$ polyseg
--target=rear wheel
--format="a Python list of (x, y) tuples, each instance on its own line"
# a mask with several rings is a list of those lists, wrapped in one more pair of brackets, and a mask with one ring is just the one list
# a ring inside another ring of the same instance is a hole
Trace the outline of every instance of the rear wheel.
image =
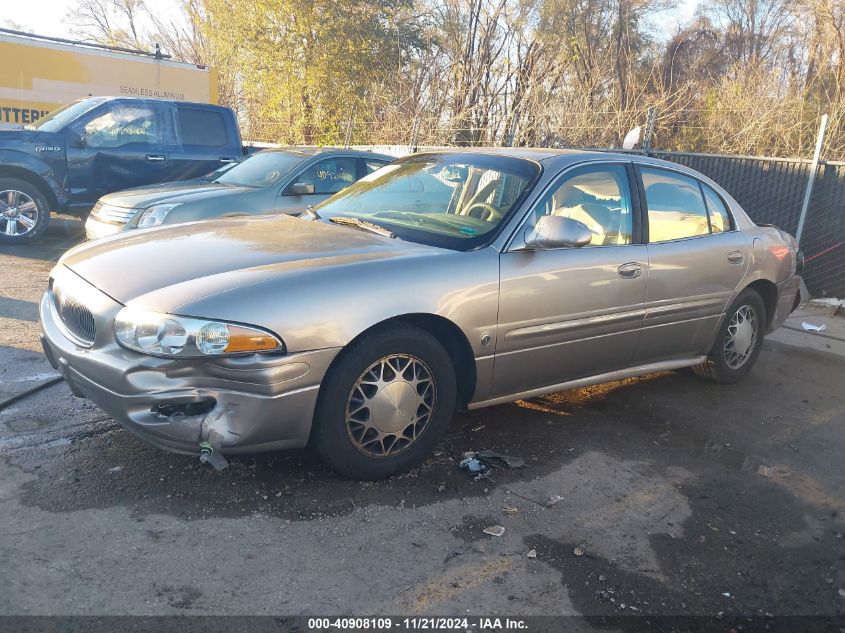
[(728, 310), (706, 361), (692, 368), (696, 374), (721, 383), (730, 383), (739, 381), (750, 371), (758, 356), (762, 345), (767, 319), (765, 305), (759, 294), (751, 289), (746, 289), (737, 297)]
[(7, 244), (19, 244), (33, 242), (40, 238), (46, 229), (50, 218), (49, 206), (46, 198), (39, 189), (26, 181), (15, 178), (0, 178), (0, 241)]
[(454, 369), (450, 357), (441, 344), (426, 331), (407, 325), (396, 325), (368, 334), (346, 351), (324, 380), (315, 417), (312, 444), (324, 462), (340, 473), (356, 479), (377, 479), (403, 472), (422, 463), (444, 434), (455, 410), (457, 389)]

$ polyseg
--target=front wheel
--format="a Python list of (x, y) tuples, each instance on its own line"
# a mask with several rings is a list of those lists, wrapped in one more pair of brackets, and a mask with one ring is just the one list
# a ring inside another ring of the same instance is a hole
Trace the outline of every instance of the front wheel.
[(49, 222), (50, 216), (48, 201), (38, 188), (26, 181), (15, 178), (0, 178), (0, 242), (8, 244), (20, 244), (33, 242), (40, 238), (46, 229)]
[(731, 305), (720, 328), (713, 346), (706, 361), (694, 367), (693, 371), (698, 375), (720, 383), (731, 383), (739, 381), (750, 371), (758, 356), (762, 345), (767, 319), (765, 306), (759, 294), (751, 289), (745, 289)]
[(322, 460), (339, 473), (355, 479), (379, 479), (403, 472), (422, 463), (435, 447), (445, 432), (455, 410), (457, 393), (455, 372), (450, 357), (441, 344), (429, 332), (403, 324), (388, 327), (365, 336), (346, 350), (324, 379), (315, 416), (312, 443)]

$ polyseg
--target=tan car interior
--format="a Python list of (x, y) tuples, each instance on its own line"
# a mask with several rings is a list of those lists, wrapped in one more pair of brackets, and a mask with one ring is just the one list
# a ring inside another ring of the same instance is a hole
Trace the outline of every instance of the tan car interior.
[(626, 203), (623, 199), (616, 178), (606, 172), (594, 172), (577, 176), (569, 180), (556, 190), (546, 204), (544, 212), (548, 214), (567, 217), (583, 223), (593, 233), (592, 246), (629, 244), (631, 240), (631, 217)]

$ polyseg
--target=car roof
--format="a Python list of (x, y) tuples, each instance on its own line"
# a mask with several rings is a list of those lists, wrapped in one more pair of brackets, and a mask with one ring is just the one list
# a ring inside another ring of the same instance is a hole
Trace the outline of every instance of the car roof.
[(395, 160), (395, 157), (370, 151), (350, 149), (332, 148), (313, 146), (282, 146), (260, 149), (261, 153), (268, 152), (283, 153), (304, 158), (320, 155), (329, 155), (334, 154), (348, 156), (374, 157), (391, 161)]
[(703, 175), (684, 165), (678, 163), (650, 157), (637, 152), (618, 152), (595, 149), (561, 149), (517, 147), (444, 147), (440, 148), (427, 148), (412, 155), (429, 154), (460, 153), (483, 155), (494, 155), (518, 159), (530, 160), (544, 164), (552, 168), (560, 168), (586, 161), (631, 161), (644, 164), (667, 167), (677, 171), (686, 172), (700, 179)]

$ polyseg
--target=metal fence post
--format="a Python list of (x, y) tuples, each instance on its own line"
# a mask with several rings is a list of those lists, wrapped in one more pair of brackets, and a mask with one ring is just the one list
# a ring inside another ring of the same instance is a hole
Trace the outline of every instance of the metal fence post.
[(416, 153), (417, 149), (418, 140), (419, 124), (419, 118), (415, 116), (413, 123), (412, 129), (412, 133), (410, 145), (410, 153)]
[(344, 149), (349, 149), (351, 143), (352, 131), (352, 117), (350, 116), (347, 123), (347, 128), (345, 138)]
[(809, 174), (808, 181), (802, 206), (796, 233), (796, 241), (800, 244), (814, 184), (817, 174), (818, 166), (828, 119), (828, 114), (824, 113), (821, 119), (815, 148)]
[(655, 106), (650, 106), (647, 111), (647, 120), (642, 145), (642, 153), (646, 156), (648, 156), (651, 150), (651, 145), (655, 129), (656, 119), (656, 110)]

